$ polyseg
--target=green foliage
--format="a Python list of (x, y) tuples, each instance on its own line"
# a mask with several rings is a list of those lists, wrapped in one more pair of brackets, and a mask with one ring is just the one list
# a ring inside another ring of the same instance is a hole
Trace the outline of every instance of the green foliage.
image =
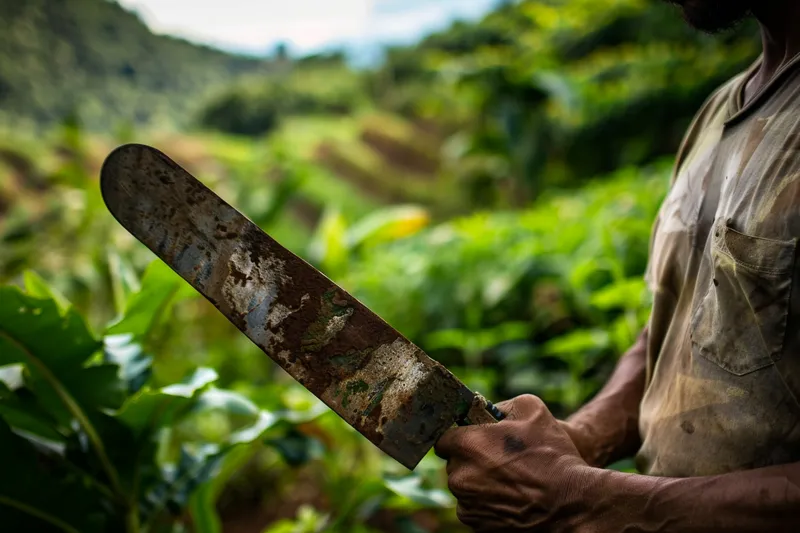
[(407, 239), (366, 248), (350, 262), (342, 282), (375, 311), (453, 369), (464, 368), (484, 393), (503, 397), (532, 391), (543, 396), (560, 412), (572, 411), (593, 392), (615, 357), (632, 343), (647, 317), (649, 303), (642, 276), (646, 263), (651, 224), (667, 182), (670, 167), (666, 162), (651, 169), (626, 169), (577, 193), (550, 195), (531, 210), (512, 213), (483, 213), (435, 226)]
[(201, 126), (233, 134), (257, 136), (269, 134), (276, 129), (281, 118), (293, 115), (345, 115), (351, 113), (364, 101), (363, 92), (359, 76), (347, 68), (345, 63), (307, 60), (287, 65), (267, 78), (263, 76), (245, 80), (224, 89), (221, 93), (214, 96), (200, 109), (198, 121)]
[[(144, 299), (160, 286), (154, 275), (145, 278), (142, 291), (132, 298), (131, 312), (112, 328), (127, 333), (123, 335), (109, 335), (98, 341), (72, 306), (52, 298), (52, 292), (37, 275), (29, 274), (27, 293), (13, 286), (0, 286), (0, 443), (4, 474), (0, 489), (0, 510), (4, 525), (12, 530), (86, 532), (99, 531), (170, 531), (170, 524), (182, 521), (179, 510), (186, 507), (195, 490), (214, 475), (230, 448), (255, 441), (280, 418), (259, 408), (236, 393), (212, 387), (218, 376), (213, 370), (200, 368), (181, 382), (155, 388), (149, 378), (152, 359), (140, 348), (148, 333), (139, 317), (144, 314), (155, 315), (169, 297)], [(217, 411), (238, 425), (236, 430), (213, 442), (202, 438), (187, 439), (173, 433), (182, 421), (207, 415)]]
[(243, 135), (263, 135), (271, 132), (278, 126), (279, 104), (267, 97), (240, 90), (236, 90), (224, 94), (211, 101), (200, 113), (199, 123), (204, 127), (211, 128), (227, 133)]
[[(493, 401), (524, 393), (540, 394), (558, 416), (569, 414), (594, 393), (647, 319), (650, 302), (643, 278), (652, 221), (667, 185), (670, 163), (659, 158), (674, 151), (690, 117), (713, 88), (754, 58), (758, 46), (751, 24), (714, 38), (692, 32), (666, 4), (644, 0), (528, 0), (504, 2), (480, 21), (457, 23), (411, 46), (390, 49), (383, 64), (368, 73), (351, 70), (338, 52), (294, 60), (279, 50), (274, 61), (247, 59), (151, 34), (137, 18), (110, 1), (23, 2), (0, 1), (0, 16), (9, 29), (0, 36), (0, 108), (15, 129), (0, 134), (0, 468), (0, 520), (10, 531), (192, 531), (211, 533), (247, 527), (249, 532), (460, 532), (440, 461), (430, 455), (409, 475), (291, 380), (164, 264), (122, 230), (105, 209), (96, 182), (101, 160), (118, 142), (149, 142), (165, 151), (276, 239), (321, 269)], [(20, 116), (54, 126), (38, 135), (25, 135)], [(205, 132), (168, 133), (174, 125), (190, 128), (204, 123)], [(93, 129), (114, 133), (113, 138), (89, 135)], [(611, 467), (632, 471), (630, 460)]]
[(392, 51), (382, 69), (373, 75), (373, 89), (377, 102), (410, 117), (461, 124), (462, 156), (453, 172), (467, 180), (507, 185), (500, 204), (522, 205), (552, 186), (567, 185), (628, 165), (643, 164), (674, 151), (688, 122), (711, 91), (756, 58), (760, 46), (753, 23), (746, 24), (721, 38), (691, 31), (667, 3), (642, 0), (526, 0), (506, 5), (474, 24), (457, 23), (445, 31), (427, 38), (419, 46)]
[(186, 124), (195, 97), (202, 97), (205, 91), (242, 74), (265, 71), (270, 67), (265, 61), (235, 56), (170, 37), (153, 35), (139, 18), (111, 0), (73, 0), (62, 2), (38, 0), (21, 3), (11, 0), (3, 0), (0, 4), (0, 15), (4, 30), (0, 35), (0, 109), (10, 110), (41, 123), (52, 123), (76, 111), (89, 126), (107, 131), (127, 121), (160, 125), (172, 123)]
[[(357, 524), (370, 519), (380, 508), (397, 510), (399, 521), (406, 520), (407, 512), (422, 508), (452, 507), (452, 500), (439, 489), (430, 488), (431, 470), (385, 477), (374, 466), (383, 460), (373, 447), (329, 413), (310, 434), (309, 429), (327, 409), (294, 386), (274, 388), (270, 394), (250, 393), (263, 407), (238, 392), (216, 387), (220, 375), (210, 368), (197, 368), (176, 382), (163, 384), (151, 369), (157, 360), (143, 348), (155, 344), (165, 310), (186, 301), (176, 277), (163, 263), (155, 262), (148, 268), (137, 289), (126, 296), (125, 312), (96, 338), (75, 308), (34, 273), (26, 273), (26, 292), (12, 286), (0, 286), (0, 451), (5, 459), (3, 480), (0, 484), (0, 519), (14, 530), (84, 532), (126, 531), (141, 532), (176, 531), (190, 522), (198, 532), (219, 532), (221, 522), (215, 503), (244, 461), (274, 449), (273, 456), (292, 469), (318, 462), (327, 473), (325, 496), (334, 499), (335, 511), (324, 515), (302, 509), (297, 522), (277, 522), (275, 527), (309, 527), (312, 514), (333, 531), (375, 531)], [(343, 465), (330, 447), (370, 458)], [(359, 493), (346, 490), (358, 485)]]
[(348, 267), (348, 260), (364, 248), (404, 238), (416, 233), (429, 224), (430, 216), (427, 211), (415, 206), (394, 206), (371, 214), (349, 226), (344, 216), (337, 209), (330, 209), (325, 213), (309, 246), (308, 255), (311, 261), (330, 275), (336, 277), (344, 274)]

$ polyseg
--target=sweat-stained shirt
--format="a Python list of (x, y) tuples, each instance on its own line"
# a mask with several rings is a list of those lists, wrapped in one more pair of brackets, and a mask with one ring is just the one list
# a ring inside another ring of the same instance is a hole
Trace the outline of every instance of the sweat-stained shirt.
[(655, 300), (649, 326), (647, 388), (641, 405), (640, 430), (643, 441), (636, 465), (645, 474), (676, 477), (711, 475), (800, 461), (800, 263), (796, 260), (800, 227), (800, 57), (796, 57), (762, 90), (743, 107), (743, 88), (759, 66), (758, 62), (715, 92), (704, 105), (690, 126), (679, 153), (670, 189), (654, 225), (647, 278)]

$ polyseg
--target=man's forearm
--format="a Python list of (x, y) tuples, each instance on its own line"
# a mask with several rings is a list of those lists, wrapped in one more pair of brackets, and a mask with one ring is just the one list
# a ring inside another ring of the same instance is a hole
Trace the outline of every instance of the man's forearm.
[(587, 476), (576, 490), (583, 509), (576, 514), (579, 520), (571, 530), (583, 533), (595, 533), (611, 531), (662, 533), (709, 533), (723, 531), (729, 533), (800, 532), (800, 463), (759, 469), (716, 476), (691, 478), (660, 478), (587, 468)]
[(610, 380), (594, 399), (564, 422), (564, 428), (570, 436), (584, 459), (589, 465), (601, 467), (636, 453), (641, 443), (638, 425), (639, 419), (639, 409), (645, 387), (646, 373), (647, 330), (645, 328), (632, 348), (622, 356)]

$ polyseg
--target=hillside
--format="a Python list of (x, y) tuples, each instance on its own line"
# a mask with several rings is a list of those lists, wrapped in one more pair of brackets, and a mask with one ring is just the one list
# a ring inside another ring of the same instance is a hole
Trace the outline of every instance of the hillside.
[(268, 68), (264, 61), (229, 54), (174, 38), (153, 34), (135, 14), (108, 0), (0, 0), (0, 19), (3, 27), (0, 33), (0, 115), (31, 118), (38, 123), (50, 123), (76, 110), (87, 124), (95, 128), (109, 130), (123, 121), (142, 123), (185, 122), (197, 96), (244, 73), (252, 73)]

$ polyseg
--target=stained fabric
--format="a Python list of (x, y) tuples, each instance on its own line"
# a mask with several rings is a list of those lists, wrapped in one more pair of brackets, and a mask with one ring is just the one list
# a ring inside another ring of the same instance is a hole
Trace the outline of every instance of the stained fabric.
[(711, 475), (800, 461), (800, 264), (797, 260), (797, 240), (800, 236), (800, 57), (793, 59), (744, 107), (744, 86), (758, 68), (759, 62), (723, 86), (707, 100), (688, 130), (676, 162), (671, 185), (653, 228), (647, 278), (654, 300), (649, 330), (647, 388), (641, 405), (640, 428), (643, 444), (637, 458), (637, 467), (645, 474), (676, 477)]

